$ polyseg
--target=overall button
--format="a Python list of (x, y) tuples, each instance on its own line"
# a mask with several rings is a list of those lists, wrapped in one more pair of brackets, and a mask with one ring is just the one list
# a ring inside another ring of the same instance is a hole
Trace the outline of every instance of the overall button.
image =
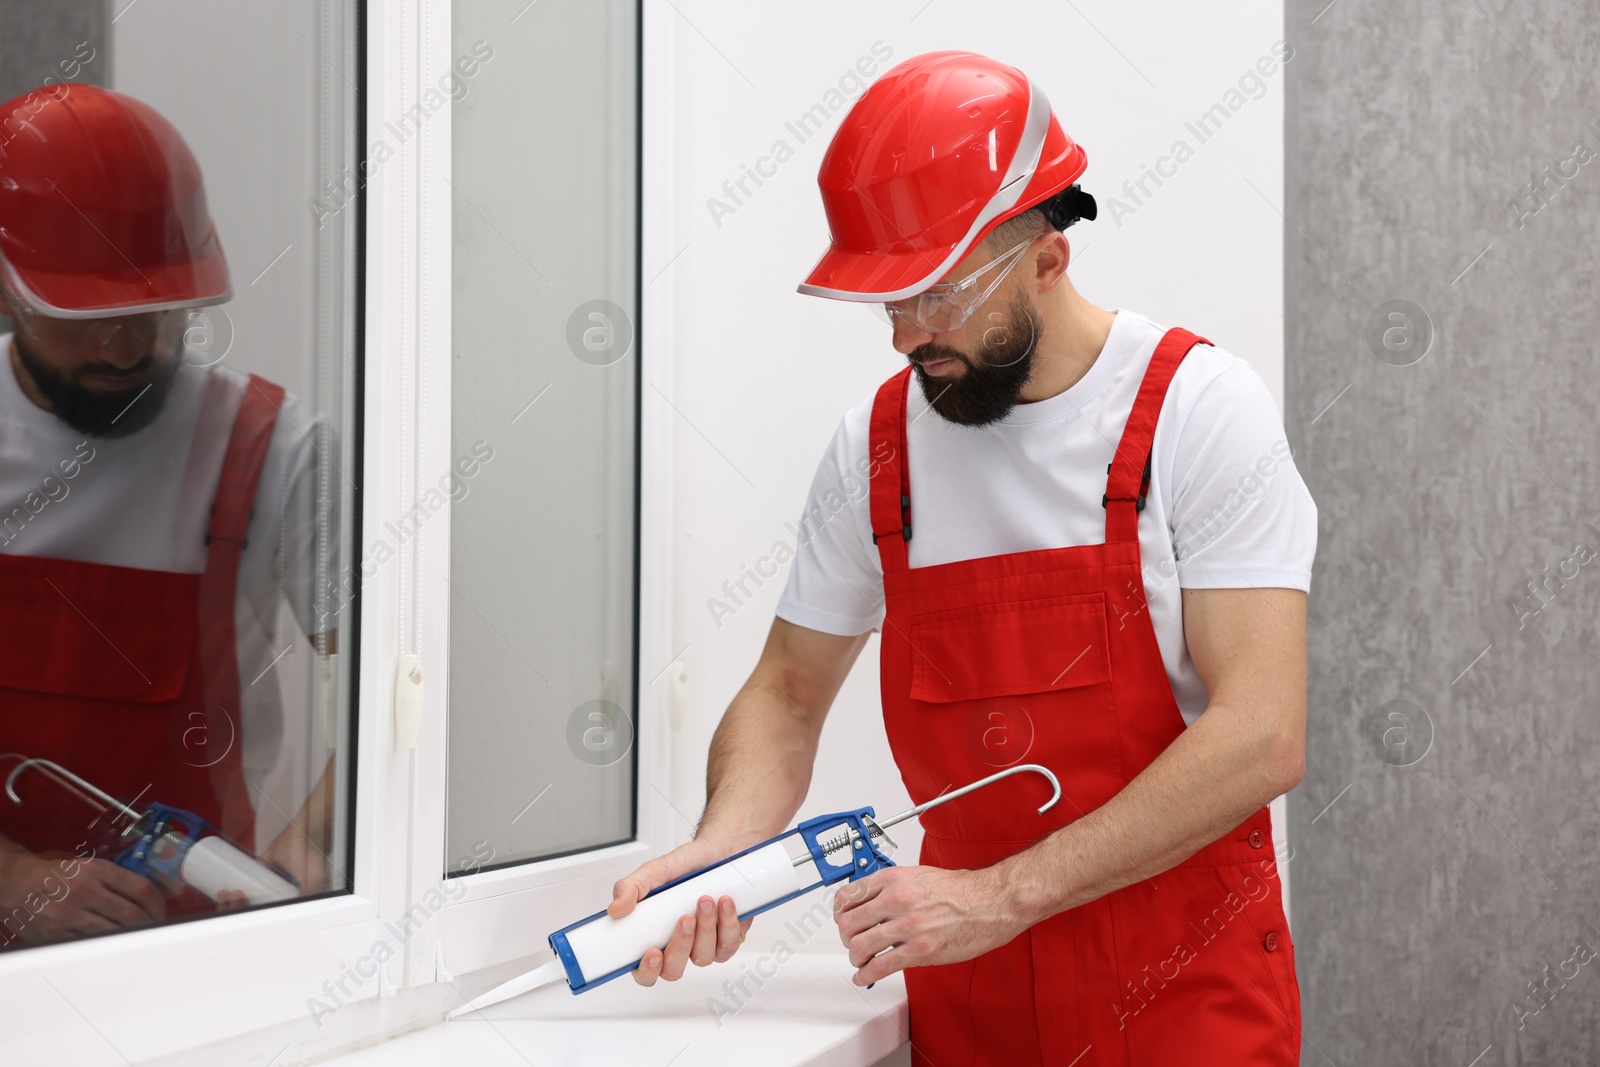
[(1264, 834), (1258, 829), (1251, 831), (1248, 837), (1248, 843), (1250, 847), (1259, 849), (1263, 846), (1264, 840)]
[(1262, 942), (1265, 949), (1269, 952), (1275, 951), (1279, 943), (1278, 934), (1274, 931), (1269, 931), (1264, 937)]

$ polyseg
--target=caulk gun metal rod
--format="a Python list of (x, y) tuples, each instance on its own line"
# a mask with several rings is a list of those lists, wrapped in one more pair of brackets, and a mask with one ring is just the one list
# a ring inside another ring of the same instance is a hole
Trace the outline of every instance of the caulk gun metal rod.
[[(884, 820), (868, 820), (868, 830), (874, 837), (884, 835), (887, 828), (919, 815), (932, 808), (1014, 774), (1029, 771), (1040, 773), (1049, 780), (1053, 789), (1053, 796), (1037, 810), (1041, 814), (1050, 809), (1060, 798), (1061, 790), (1057, 777), (1048, 769), (1036, 763), (1013, 767), (969, 784), (955, 791), (943, 794), (929, 801)], [(859, 834), (851, 828), (833, 849), (825, 849), (828, 853), (858, 842)], [(812, 860), (812, 855), (808, 852), (793, 859), (793, 866), (799, 867)], [(829, 839), (828, 844), (833, 844), (836, 839)]]
[(906, 820), (920, 815), (930, 809), (1014, 774), (1029, 771), (1039, 773), (1048, 779), (1053, 789), (1053, 796), (1037, 810), (1041, 814), (1050, 809), (1060, 798), (1061, 790), (1058, 779), (1049, 769), (1037, 764), (1026, 764), (1016, 766), (974, 782), (952, 792), (946, 793), (889, 818), (877, 821), (877, 825), (886, 829)]
[(72, 772), (47, 759), (39, 758), (29, 758), (22, 761), (8, 774), (5, 785), (5, 791), (11, 800), (20, 806), (23, 802), (14, 789), (14, 783), (23, 770), (32, 767), (46, 769), (70, 789), (77, 789), (81, 795), (92, 797), (101, 801), (107, 806), (121, 809), (122, 813), (135, 822), (139, 821), (140, 815), (128, 806)]

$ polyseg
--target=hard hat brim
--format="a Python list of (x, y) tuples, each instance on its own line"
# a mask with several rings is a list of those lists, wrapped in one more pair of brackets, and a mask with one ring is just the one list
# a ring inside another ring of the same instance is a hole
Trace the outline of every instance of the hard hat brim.
[(879, 302), (899, 300), (919, 293), (946, 271), (941, 267), (959, 247), (958, 242), (944, 248), (916, 250), (899, 253), (857, 253), (833, 247), (826, 252), (798, 288), (801, 294), (848, 301)]
[(36, 268), (21, 268), (0, 256), (7, 282), (34, 311), (53, 318), (86, 319), (222, 304), (231, 298), (229, 271), (220, 242), (213, 239), (211, 251), (190, 262), (143, 268), (130, 264), (123, 270), (86, 273), (49, 271)]

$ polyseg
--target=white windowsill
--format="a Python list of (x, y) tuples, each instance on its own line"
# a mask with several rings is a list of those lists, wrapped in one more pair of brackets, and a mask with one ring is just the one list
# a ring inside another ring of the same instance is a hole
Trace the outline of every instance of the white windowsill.
[(717, 998), (729, 1005), (722, 983), (742, 976), (737, 962), (689, 970), (681, 981), (644, 989), (625, 977), (577, 997), (558, 984), (469, 1015), (323, 1062), (324, 1067), (436, 1067), (441, 1063), (471, 1063), (486, 1067), (523, 1067), (527, 1064), (583, 1064), (587, 1067), (694, 1064), (698, 1067), (869, 1067), (905, 1043), (909, 1024), (903, 979), (897, 974), (865, 991), (850, 983), (850, 966), (841, 953), (802, 952), (787, 960), (758, 988), (731, 1014), (714, 1018), (708, 999)]

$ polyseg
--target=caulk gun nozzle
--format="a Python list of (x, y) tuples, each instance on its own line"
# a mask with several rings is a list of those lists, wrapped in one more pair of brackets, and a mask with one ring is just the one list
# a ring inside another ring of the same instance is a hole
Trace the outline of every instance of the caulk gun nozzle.
[(544, 985), (566, 980), (566, 972), (561, 961), (556, 959), (512, 979), (482, 994), (466, 1004), (447, 1013), (446, 1020), (453, 1019), (464, 1014), (477, 1011)]

